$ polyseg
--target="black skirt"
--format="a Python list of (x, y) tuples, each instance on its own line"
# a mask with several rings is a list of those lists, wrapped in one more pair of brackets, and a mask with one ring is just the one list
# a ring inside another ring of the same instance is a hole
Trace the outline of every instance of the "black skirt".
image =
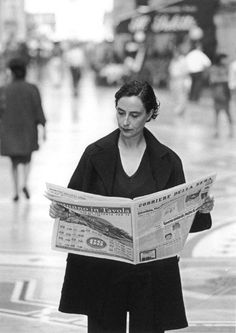
[(31, 152), (30, 154), (18, 156), (10, 156), (10, 158), (12, 162), (14, 165), (21, 164), (26, 164), (30, 162), (31, 160)]

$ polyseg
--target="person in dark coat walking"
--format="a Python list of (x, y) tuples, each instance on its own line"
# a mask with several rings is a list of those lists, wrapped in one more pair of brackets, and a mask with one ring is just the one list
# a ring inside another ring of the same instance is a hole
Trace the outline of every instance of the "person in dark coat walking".
[(32, 152), (39, 149), (38, 140), (38, 125), (43, 125), (43, 139), (46, 140), (46, 132), (45, 128), (46, 120), (42, 107), (40, 94), (37, 86), (29, 83), (25, 81), (26, 73), (26, 65), (23, 60), (16, 58), (10, 61), (8, 65), (11, 73), (11, 82), (4, 87), (1, 88), (2, 104), (1, 120), (0, 141), (1, 145), (0, 150), (2, 156), (9, 156), (12, 163), (12, 173), (14, 185), (14, 201), (18, 201), (20, 192), (19, 185), (19, 164), (23, 164), (23, 179), (22, 190), (26, 198), (30, 198), (28, 187), (28, 178), (30, 169)]
[[(88, 333), (117, 332), (126, 333), (126, 314), (129, 310), (129, 333), (162, 333), (166, 330), (183, 328), (187, 325), (177, 256), (140, 265), (133, 265), (116, 261), (78, 255), (69, 252), (59, 308), (61, 312), (84, 314), (88, 315)], [(159, 108), (159, 104), (152, 88), (147, 82), (135, 80), (124, 84), (115, 95), (116, 113), (119, 128), (87, 147), (78, 164), (67, 187), (74, 189), (107, 196), (115, 196), (132, 198), (160, 191), (184, 183), (185, 179), (181, 161), (177, 154), (169, 148), (158, 141), (145, 126), (146, 122), (156, 118)], [(210, 228), (212, 223), (210, 213), (213, 207), (213, 199), (208, 197), (197, 213), (190, 231), (195, 232)], [(50, 206), (49, 216), (65, 218), (69, 212), (53, 202)]]
[(214, 59), (213, 64), (210, 69), (209, 78), (212, 95), (214, 105), (215, 117), (215, 132), (214, 137), (218, 138), (219, 134), (220, 123), (219, 120), (220, 112), (225, 112), (228, 124), (229, 132), (229, 137), (232, 138), (234, 133), (233, 132), (233, 121), (231, 113), (230, 106), (231, 94), (228, 81), (229, 77), (227, 58), (227, 55), (223, 53), (218, 53), (220, 54), (216, 54)]

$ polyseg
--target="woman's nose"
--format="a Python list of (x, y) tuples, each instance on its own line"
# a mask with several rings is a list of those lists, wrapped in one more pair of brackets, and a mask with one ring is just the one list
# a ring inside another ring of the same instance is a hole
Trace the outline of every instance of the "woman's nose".
[(126, 116), (124, 120), (124, 125), (129, 125), (130, 122), (129, 117), (130, 116)]

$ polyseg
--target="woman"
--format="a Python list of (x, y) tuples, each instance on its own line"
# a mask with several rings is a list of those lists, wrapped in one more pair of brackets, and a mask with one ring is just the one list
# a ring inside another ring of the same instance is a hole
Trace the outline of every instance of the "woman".
[(25, 81), (26, 73), (26, 66), (24, 61), (20, 59), (12, 59), (9, 63), (9, 68), (11, 72), (11, 82), (3, 88), (1, 90), (2, 99), (4, 99), (4, 108), (2, 105), (1, 126), (1, 155), (10, 157), (12, 164), (12, 173), (14, 185), (14, 195), (13, 200), (18, 202), (20, 193), (19, 178), (19, 164), (23, 164), (23, 171), (22, 190), (26, 198), (30, 198), (28, 187), (28, 181), (30, 166), (32, 152), (38, 149), (38, 125), (42, 125), (44, 129), (43, 135), (44, 139), (46, 138), (45, 125), (46, 121), (41, 104), (41, 98), (37, 87), (36, 86)]
[[(88, 315), (88, 333), (103, 332), (126, 332), (126, 312), (129, 311), (130, 317), (130, 332), (149, 332), (162, 333), (166, 330), (181, 328), (187, 326), (183, 301), (177, 257), (157, 261), (135, 266), (121, 262), (69, 254), (59, 310), (68, 313), (82, 313)], [(115, 95), (116, 113), (119, 128), (110, 134), (87, 147), (69, 183), (69, 188), (109, 196), (116, 196), (133, 198), (169, 188), (180, 184), (185, 181), (180, 158), (170, 149), (159, 142), (145, 127), (146, 122), (157, 117), (159, 105), (152, 88), (147, 82), (132, 81), (123, 85)], [(209, 197), (197, 214), (191, 231), (198, 231), (212, 227), (209, 211), (213, 208), (213, 202)], [(65, 217), (67, 213), (60, 205), (50, 204), (50, 217)]]

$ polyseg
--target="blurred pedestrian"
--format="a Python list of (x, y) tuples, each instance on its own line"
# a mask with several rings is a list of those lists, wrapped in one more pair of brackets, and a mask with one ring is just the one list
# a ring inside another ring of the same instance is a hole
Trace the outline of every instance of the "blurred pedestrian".
[(229, 65), (229, 80), (228, 80), (230, 91), (231, 89), (231, 94), (235, 101), (236, 103), (236, 59), (232, 61)]
[[(88, 315), (88, 333), (126, 333), (126, 311), (130, 313), (129, 328), (129, 333), (162, 333), (166, 330), (182, 328), (187, 326), (177, 256), (140, 265), (133, 265), (116, 261), (91, 257), (69, 253), (67, 260), (67, 265), (61, 298), (59, 310), (68, 313), (82, 313)], [(157, 117), (160, 105), (151, 86), (146, 82), (136, 80), (125, 83), (115, 94), (116, 115), (118, 126), (116, 130), (87, 147), (69, 183), (70, 188), (100, 195), (126, 197), (131, 199), (175, 186), (185, 182), (182, 162), (175, 152), (158, 141), (144, 125)], [(211, 219), (210, 212), (213, 207), (213, 199), (208, 197), (204, 203), (197, 212), (190, 232), (197, 232), (211, 227)], [(50, 207), (50, 216), (64, 218), (68, 216), (68, 212), (60, 205), (52, 203)]]
[(62, 84), (63, 80), (64, 68), (63, 49), (60, 42), (58, 41), (56, 42), (54, 42), (54, 44), (50, 61), (50, 69), (52, 82), (54, 87), (56, 88), (60, 88)]
[(71, 76), (72, 82), (73, 91), (73, 95), (76, 96), (78, 95), (78, 91), (79, 83), (81, 78), (82, 72), (85, 62), (84, 54), (83, 50), (81, 46), (77, 44), (74, 44), (66, 53), (65, 58), (69, 68)]
[(20, 193), (19, 164), (23, 164), (23, 171), (22, 190), (26, 198), (29, 199), (30, 195), (28, 188), (28, 180), (31, 163), (31, 153), (39, 148), (38, 141), (38, 125), (43, 125), (43, 139), (46, 140), (46, 132), (45, 128), (46, 120), (42, 107), (40, 94), (38, 88), (34, 85), (25, 81), (26, 73), (26, 66), (23, 60), (17, 58), (11, 60), (8, 65), (10, 70), (11, 80), (6, 86), (1, 88), (1, 94), (4, 98), (2, 103), (6, 104), (2, 107), (1, 124), (1, 155), (10, 157), (12, 165), (12, 174), (14, 186), (14, 195), (13, 200), (18, 201)]
[(207, 71), (211, 65), (211, 61), (208, 57), (202, 50), (200, 43), (201, 42), (196, 42), (193, 47), (190, 51), (186, 56), (187, 65), (188, 69), (191, 79), (191, 84), (189, 96), (189, 100), (195, 102), (199, 101), (204, 83), (206, 77)]
[(234, 60), (230, 63), (229, 68), (229, 85), (230, 89), (235, 90), (236, 90), (236, 60)]
[(30, 64), (31, 58), (28, 45), (26, 42), (27, 41), (20, 41), (18, 44), (17, 52), (17, 56), (15, 57), (22, 59), (25, 63), (27, 67)]
[(173, 53), (173, 57), (170, 62), (168, 70), (169, 70), (169, 85), (172, 96), (174, 103), (174, 113), (180, 116), (184, 115), (186, 109), (191, 81), (188, 70), (186, 58), (180, 48), (176, 48)]
[(233, 123), (231, 114), (230, 109), (230, 101), (231, 95), (228, 82), (229, 75), (228, 74), (227, 55), (222, 53), (216, 55), (210, 70), (210, 82), (214, 104), (215, 116), (215, 132), (214, 136), (218, 138), (219, 132), (219, 115), (221, 111), (225, 112), (227, 118), (229, 129), (229, 137), (233, 137)]
[(9, 61), (17, 56), (18, 50), (18, 44), (16, 40), (14, 35), (12, 33), (6, 41), (4, 46), (3, 55), (4, 60), (5, 64), (5, 68)]

